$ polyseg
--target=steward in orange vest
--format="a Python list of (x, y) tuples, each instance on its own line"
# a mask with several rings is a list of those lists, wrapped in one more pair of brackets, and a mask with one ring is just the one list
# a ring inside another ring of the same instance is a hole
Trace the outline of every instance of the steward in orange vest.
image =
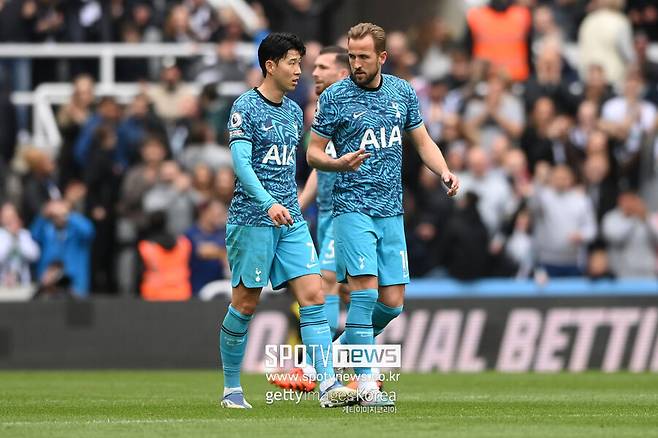
[(471, 48), (472, 57), (489, 61), (493, 66), (501, 68), (515, 81), (526, 81), (530, 74), (529, 60), (529, 41), (532, 21), (530, 13), (527, 8), (510, 4), (510, 0), (492, 0), (489, 6), (484, 6), (470, 9), (467, 14), (468, 33), (467, 38), (467, 43)]
[(189, 260), (191, 252), (191, 244), (188, 239), (182, 236), (177, 238), (170, 234), (165, 229), (164, 218), (157, 212), (151, 219), (151, 227), (148, 239), (141, 240), (138, 245), (138, 249), (143, 268), (140, 290), (142, 298), (149, 301), (177, 301), (188, 300), (192, 294), (190, 281)]

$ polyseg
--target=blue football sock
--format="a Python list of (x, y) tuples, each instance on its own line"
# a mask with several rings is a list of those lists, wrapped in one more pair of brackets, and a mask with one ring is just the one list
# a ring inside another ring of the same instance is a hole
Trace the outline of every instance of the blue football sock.
[[(344, 335), (347, 344), (361, 344), (370, 345), (374, 344), (372, 320), (372, 314), (375, 303), (378, 297), (378, 292), (374, 289), (368, 289), (364, 290), (356, 291), (351, 292), (351, 304), (347, 316)], [(360, 375), (364, 374), (371, 375), (371, 368), (354, 368), (355, 374)]]
[(331, 339), (333, 340), (336, 334), (337, 329), (339, 320), (340, 302), (338, 295), (325, 295), (325, 311), (327, 319), (331, 332)]
[(253, 315), (244, 315), (230, 305), (222, 324), (220, 334), (220, 350), (223, 368), (225, 388), (235, 388), (240, 386), (240, 370), (247, 343), (247, 327)]
[(324, 304), (300, 307), (300, 328), (302, 340), (306, 346), (308, 355), (315, 360), (312, 363), (317, 373), (317, 378), (323, 390), (326, 387), (328, 382), (333, 382), (335, 377), (332, 358), (330, 329), (326, 317)]
[(378, 336), (384, 329), (388, 324), (402, 312), (403, 306), (395, 307), (390, 307), (378, 301), (377, 301), (374, 307), (372, 318), (374, 337)]

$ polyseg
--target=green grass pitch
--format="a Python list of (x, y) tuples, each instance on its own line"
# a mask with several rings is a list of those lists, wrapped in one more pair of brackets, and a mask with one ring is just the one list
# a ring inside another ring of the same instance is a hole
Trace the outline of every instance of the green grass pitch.
[(321, 409), (316, 402), (279, 402), (268, 406), (265, 402), (265, 392), (273, 389), (260, 374), (243, 376), (243, 386), (254, 409), (248, 411), (221, 409), (217, 402), (221, 385), (220, 373), (209, 371), (90, 371), (34, 372), (0, 371), (0, 437), (117, 437), (121, 436), (170, 437), (350, 437), (418, 436), (437, 437), (658, 437), (658, 374), (606, 374), (596, 373), (574, 374), (402, 374), (399, 382), (387, 382), (385, 389), (397, 393), (397, 413), (351, 413), (336, 409)]

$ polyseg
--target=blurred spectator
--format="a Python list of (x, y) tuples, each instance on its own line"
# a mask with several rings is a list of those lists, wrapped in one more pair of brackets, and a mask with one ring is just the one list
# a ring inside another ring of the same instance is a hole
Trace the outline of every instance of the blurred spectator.
[(612, 270), (618, 278), (655, 278), (657, 274), (658, 226), (658, 216), (648, 211), (646, 205), (636, 193), (627, 191), (621, 194), (618, 199), (617, 208), (607, 213), (603, 219), (603, 236), (610, 248), (610, 262)]
[(625, 81), (623, 96), (616, 97), (606, 102), (603, 107), (601, 117), (601, 128), (610, 136), (620, 142), (623, 146), (615, 149), (615, 155), (629, 184), (638, 187), (638, 169), (637, 163), (642, 145), (647, 137), (655, 132), (656, 124), (656, 106), (642, 99), (643, 80), (638, 71), (631, 71)]
[(183, 172), (175, 161), (166, 161), (161, 165), (159, 177), (155, 184), (144, 193), (143, 204), (144, 211), (148, 213), (159, 211), (166, 211), (167, 231), (176, 236), (182, 234), (192, 225), (193, 221), (195, 204), (194, 193), (191, 187), (191, 180), (190, 176)]
[(467, 14), (467, 29), (466, 44), (475, 59), (483, 59), (491, 62), (493, 66), (501, 68), (514, 81), (524, 81), (528, 78), (530, 70), (529, 63), (530, 56), (528, 44), (532, 19), (529, 10), (522, 6), (514, 5), (512, 0), (490, 0), (488, 5), (470, 9)]
[(208, 42), (219, 27), (218, 19), (216, 12), (207, 0), (184, 0), (183, 3), (188, 9), (189, 21), (189, 29), (196, 41), (203, 42)]
[(50, 264), (45, 270), (41, 276), (35, 294), (33, 298), (37, 300), (43, 300), (62, 299), (71, 297), (73, 293), (71, 278), (67, 275), (61, 262), (57, 261)]
[(151, 109), (148, 97), (144, 94), (138, 94), (133, 100), (126, 116), (119, 124), (117, 128), (117, 146), (114, 160), (124, 168), (137, 162), (139, 155), (139, 148), (146, 138), (151, 137), (157, 137), (166, 143), (167, 135), (164, 124), (159, 118)]
[(460, 280), (473, 280), (487, 276), (489, 272), (490, 257), (489, 252), (489, 237), (488, 232), (478, 212), (478, 196), (472, 192), (465, 191), (464, 195), (457, 202), (457, 211), (452, 215), (440, 236), (439, 243), (436, 247), (439, 253), (437, 257), (439, 264), (446, 267), (450, 276)]
[(221, 202), (214, 200), (203, 202), (198, 208), (198, 220), (191, 228), (186, 231), (185, 235), (191, 243), (190, 268), (190, 279), (193, 295), (197, 295), (200, 290), (207, 284), (214, 281), (226, 278), (227, 267), (226, 244), (226, 229), (227, 211), (225, 206)]
[(607, 250), (604, 242), (598, 242), (598, 241), (591, 244), (588, 251), (587, 276), (590, 280), (611, 280), (615, 279), (615, 274), (610, 269), (609, 258)]
[[(32, 42), (60, 42), (64, 40), (66, 32), (65, 19), (66, 5), (60, 0), (35, 0), (36, 9), (30, 21), (33, 25), (32, 29)], [(34, 59), (32, 67), (32, 83), (35, 86), (43, 82), (53, 82), (58, 75), (57, 73), (62, 61), (55, 59), (45, 59)]]
[(90, 253), (94, 232), (93, 223), (80, 214), (70, 211), (70, 207), (66, 201), (54, 200), (45, 205), (42, 212), (31, 226), (31, 233), (41, 249), (41, 256), (37, 264), (37, 276), (41, 278), (46, 270), (55, 262), (61, 263), (65, 274), (71, 278), (73, 291), (80, 296), (85, 296), (89, 293), (90, 279)]
[(414, 267), (415, 275), (423, 275), (434, 268), (437, 261), (429, 255), (435, 255), (435, 250), (439, 237), (443, 232), (453, 211), (453, 203), (447, 196), (440, 177), (433, 173), (430, 169), (423, 165), (420, 169), (418, 194), (415, 203), (417, 207), (415, 214), (415, 222), (412, 232), (417, 242), (421, 253), (426, 255), (420, 258), (414, 256), (417, 260)]
[(470, 100), (465, 108), (464, 121), (470, 135), (474, 138), (479, 138), (479, 142), (486, 152), (490, 151), (494, 138), (502, 134), (508, 135), (511, 139), (517, 139), (521, 136), (524, 126), (525, 120), (523, 106), (519, 99), (507, 92), (507, 85), (501, 74), (491, 74), (486, 84), (486, 93), (482, 98)]
[[(0, 0), (0, 43), (25, 43), (30, 42), (37, 7), (36, 0)], [(5, 89), (15, 91), (29, 91), (32, 87), (32, 60), (28, 58), (5, 59), (0, 60), (0, 81), (4, 93)], [(29, 107), (24, 107), (17, 108), (18, 124), (17, 128), (24, 131), (28, 129), (29, 117)], [(8, 138), (15, 142), (16, 132), (11, 131), (4, 133), (7, 127), (3, 124), (0, 131)], [(13, 113), (15, 108), (2, 107), (0, 113), (5, 114), (9, 110)], [(5, 152), (4, 145), (0, 145), (0, 151)]]
[(195, 35), (191, 27), (188, 8), (184, 4), (174, 5), (170, 10), (165, 23), (164, 22), (163, 42), (176, 42), (180, 43), (187, 42), (191, 42), (195, 41)]
[(206, 163), (198, 163), (192, 170), (192, 187), (194, 199), (195, 199), (198, 206), (209, 201), (213, 196), (213, 190), (214, 172)]
[(60, 107), (57, 113), (57, 120), (59, 129), (62, 136), (62, 145), (59, 151), (58, 159), (59, 175), (59, 183), (63, 186), (67, 185), (69, 181), (74, 180), (82, 179), (82, 171), (75, 159), (75, 153), (74, 146), (83, 128), (91, 118), (95, 97), (95, 86), (93, 78), (89, 75), (83, 74), (74, 78), (73, 83), (73, 92), (68, 103)]
[(214, 135), (212, 130), (205, 122), (197, 121), (192, 125), (192, 131), (189, 137), (190, 143), (188, 143), (183, 151), (179, 154), (178, 159), (179, 163), (188, 171), (193, 169), (201, 163), (208, 165), (213, 170), (232, 165), (231, 151), (227, 147), (218, 145), (214, 140)]
[(36, 148), (26, 149), (23, 158), (29, 171), (23, 178), (23, 188), (21, 210), (26, 223), (30, 224), (46, 203), (51, 200), (57, 200), (62, 198), (62, 194), (56, 183), (56, 167), (52, 158), (44, 151)]
[(141, 163), (129, 169), (122, 182), (118, 207), (119, 215), (117, 233), (117, 238), (120, 249), (117, 262), (119, 272), (124, 273), (118, 278), (120, 291), (124, 294), (133, 293), (136, 286), (133, 282), (136, 276), (134, 272), (136, 261), (135, 247), (137, 240), (138, 229), (147, 226), (147, 217), (143, 208), (143, 200), (146, 193), (157, 183), (162, 165), (167, 155), (167, 149), (159, 138), (147, 138), (140, 149)]
[(614, 208), (617, 202), (618, 190), (617, 184), (610, 171), (610, 161), (606, 154), (591, 154), (586, 159), (583, 168), (584, 179), (586, 192), (592, 203), (596, 214), (597, 223), (600, 224), (603, 217), (607, 212)]
[(491, 238), (501, 231), (501, 227), (505, 220), (513, 213), (517, 206), (509, 183), (501, 173), (491, 171), (489, 158), (481, 148), (473, 147), (468, 151), (467, 166), (468, 171), (460, 176), (460, 192), (477, 194), (478, 200), (477, 207), (481, 220), (485, 225)]
[(0, 163), (8, 166), (15, 154), (16, 148), (18, 131), (17, 110), (11, 102), (9, 93), (9, 89), (6, 82), (0, 79)]
[(654, 105), (658, 104), (658, 62), (655, 62), (649, 59), (648, 52), (649, 41), (647, 35), (644, 33), (639, 33), (634, 36), (634, 44), (637, 61), (637, 65), (641, 74), (647, 82), (647, 99), (651, 101)]
[(96, 113), (88, 118), (86, 122), (82, 128), (74, 146), (74, 153), (76, 162), (80, 169), (83, 169), (88, 161), (88, 155), (93, 139), (94, 134), (99, 125), (105, 124), (113, 126), (115, 130), (121, 118), (121, 108), (113, 97), (102, 97), (98, 104)]
[(86, 211), (86, 216), (92, 219), (96, 232), (96, 236), (93, 243), (91, 257), (92, 289), (97, 292), (116, 292), (114, 259), (116, 235), (116, 205), (119, 193), (117, 189), (120, 185), (120, 166), (114, 161), (117, 147), (117, 137), (112, 125), (102, 125), (97, 128), (89, 155), (89, 161), (85, 174), (85, 182), (87, 186)]
[(578, 107), (575, 124), (571, 129), (569, 137), (571, 144), (580, 151), (585, 151), (589, 137), (593, 131), (597, 129), (598, 121), (598, 107), (596, 103), (590, 100), (583, 100)]
[(529, 169), (533, 173), (536, 163), (542, 160), (547, 161), (551, 161), (551, 141), (549, 137), (549, 129), (555, 119), (555, 107), (553, 101), (547, 97), (540, 97), (533, 103), (529, 121), (526, 126), (520, 139), (520, 145), (527, 158)]
[(232, 167), (222, 167), (215, 173), (214, 188), (214, 196), (226, 205), (230, 205), (231, 200), (232, 200), (235, 182), (235, 176)]
[(30, 264), (36, 262), (40, 255), (40, 251), (39, 247), (32, 237), (29, 231), (23, 227), (23, 224), (16, 207), (10, 203), (5, 203), (0, 208), (0, 288), (11, 288), (30, 285), (32, 281), (30, 269)]
[(581, 78), (585, 78), (587, 70), (592, 64), (600, 64), (603, 68), (606, 79), (609, 83), (621, 83), (625, 76), (627, 66), (633, 62), (635, 57), (633, 49), (631, 24), (627, 17), (619, 11), (624, 0), (598, 0), (594, 3), (595, 9), (586, 16), (580, 27), (578, 37), (580, 70)]
[(172, 123), (183, 115), (181, 111), (182, 105), (185, 99), (195, 94), (191, 87), (180, 82), (182, 78), (180, 69), (175, 64), (170, 63), (165, 64), (161, 72), (161, 79), (160, 83), (151, 87), (147, 93), (153, 103), (156, 114), (168, 123)]
[(587, 75), (584, 82), (583, 98), (594, 102), (599, 110), (603, 107), (603, 103), (614, 96), (611, 85), (607, 80), (602, 66), (598, 64), (591, 64), (587, 69)]
[(528, 110), (532, 108), (535, 102), (541, 97), (547, 97), (551, 99), (555, 105), (557, 113), (561, 113), (574, 114), (576, 111), (577, 97), (572, 91), (571, 83), (564, 76), (562, 70), (562, 59), (558, 48), (547, 44), (537, 56), (535, 65), (536, 67), (535, 73), (526, 84), (525, 94), (526, 106)]
[(511, 222), (513, 225), (513, 230), (505, 242), (504, 249), (504, 253), (515, 266), (516, 270), (515, 277), (520, 278), (528, 278), (532, 271), (534, 264), (534, 247), (532, 235), (532, 225), (531, 214), (525, 205), (521, 207)]
[[(574, 178), (573, 171), (567, 166), (563, 164), (555, 166), (552, 170), (543, 162), (536, 172), (534, 193), (530, 199), (530, 206), (533, 218), (534, 242), (537, 253), (538, 262), (546, 271), (550, 277), (578, 276), (582, 274), (584, 250), (586, 245), (593, 240), (596, 234), (596, 225), (594, 212), (590, 202), (583, 192), (574, 186)], [(550, 185), (546, 183), (550, 176)]]
[(564, 34), (560, 26), (556, 21), (550, 6), (545, 4), (540, 4), (534, 9), (533, 14), (532, 41), (532, 53), (536, 56), (541, 56), (542, 51), (545, 50), (546, 45), (555, 45), (562, 46), (565, 39)]
[(654, 1), (648, 0), (627, 0), (627, 6), (628, 16), (632, 24), (635, 31), (645, 32), (650, 37), (651, 41), (658, 41), (658, 6)]
[(191, 252), (191, 245), (188, 239), (182, 236), (177, 238), (167, 231), (165, 212), (155, 212), (150, 215), (149, 224), (144, 237), (138, 244), (138, 248), (141, 264), (143, 268), (140, 281), (140, 293), (143, 299), (150, 301), (177, 301), (188, 300), (191, 296), (190, 274), (189, 267), (189, 259)]
[(450, 59), (447, 48), (449, 42), (451, 38), (450, 32), (441, 17), (433, 17), (422, 24), (419, 28), (415, 43), (416, 49), (422, 60), (419, 64), (419, 69), (422, 76), (430, 81), (434, 81), (447, 75), (450, 70)]

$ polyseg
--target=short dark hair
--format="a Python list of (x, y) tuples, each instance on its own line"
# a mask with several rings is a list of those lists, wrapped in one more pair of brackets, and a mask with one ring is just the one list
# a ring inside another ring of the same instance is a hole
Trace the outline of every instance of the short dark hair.
[(321, 49), (318, 55), (329, 54), (336, 54), (335, 60), (336, 64), (341, 67), (345, 68), (349, 71), (350, 70), (349, 57), (347, 49), (336, 45), (328, 46)]
[(270, 60), (277, 62), (285, 57), (289, 50), (295, 50), (299, 52), (301, 56), (305, 56), (306, 50), (303, 42), (298, 36), (291, 33), (282, 33), (276, 32), (268, 35), (260, 44), (258, 50), (258, 58), (262, 73), (264, 78), (267, 72), (265, 66), (267, 61)]

